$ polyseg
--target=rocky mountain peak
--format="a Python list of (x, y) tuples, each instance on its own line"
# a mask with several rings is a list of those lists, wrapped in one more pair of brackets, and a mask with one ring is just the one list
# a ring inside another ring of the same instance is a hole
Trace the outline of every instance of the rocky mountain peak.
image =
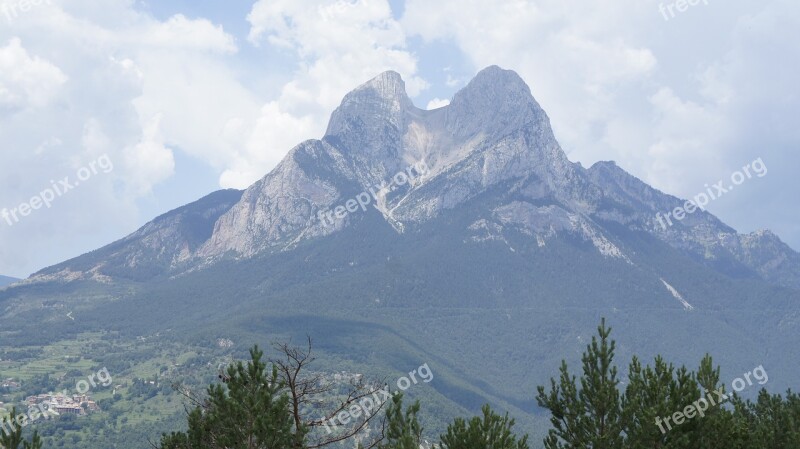
[(414, 107), (405, 90), (405, 84), (399, 73), (392, 71), (386, 71), (361, 85), (346, 95), (338, 108), (332, 113), (326, 133), (325, 138), (344, 143), (348, 147), (353, 146), (352, 150), (358, 150), (356, 147), (363, 143), (364, 138), (369, 137), (377, 143), (380, 139), (388, 139), (395, 138), (403, 133), (405, 126), (405, 112)]
[(382, 73), (358, 87), (352, 92), (355, 93), (366, 90), (372, 90), (382, 97), (388, 99), (407, 99), (405, 84), (401, 76), (398, 72), (389, 70)]
[(515, 71), (511, 70), (503, 69), (495, 65), (486, 68), (477, 73), (475, 77), (456, 95), (458, 99), (475, 99), (477, 93), (479, 98), (491, 98), (490, 103), (503, 102), (503, 100), (510, 100), (519, 99), (529, 103), (534, 100), (529, 87), (525, 82)]
[(490, 66), (480, 72), (460, 91), (454, 97), (447, 109), (447, 127), (457, 137), (468, 138), (478, 132), (483, 132), (489, 135), (502, 135), (532, 123), (543, 128), (544, 133), (552, 135), (549, 119), (534, 98), (529, 87), (515, 71), (502, 69), (497, 66)]

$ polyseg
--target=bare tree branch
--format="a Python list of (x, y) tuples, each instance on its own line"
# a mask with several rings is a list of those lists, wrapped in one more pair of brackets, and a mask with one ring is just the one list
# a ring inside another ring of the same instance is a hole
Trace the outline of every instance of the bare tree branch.
[[(384, 383), (367, 383), (361, 375), (352, 379), (343, 399), (330, 399), (336, 396), (337, 385), (328, 382), (322, 374), (309, 372), (308, 367), (315, 359), (312, 355), (312, 340), (309, 335), (306, 347), (298, 348), (284, 342), (272, 344), (282, 357), (270, 361), (277, 367), (279, 376), (284, 383), (290, 398), (290, 412), (295, 423), (295, 428), (309, 430), (309, 439), (306, 443), (307, 449), (317, 449), (364, 434), (369, 435), (365, 430), (383, 408), (385, 401), (369, 401), (373, 407), (368, 412), (364, 410), (356, 417), (348, 411), (354, 406), (362, 407), (360, 400), (377, 394)], [(332, 423), (333, 418), (345, 411), (353, 421), (347, 426), (338, 426)], [(385, 419), (381, 419), (380, 434), (366, 448), (373, 448), (384, 438), (385, 428)], [(312, 418), (308, 406), (312, 406), (322, 418)], [(330, 425), (340, 431), (332, 435)], [(329, 435), (324, 435), (322, 431), (323, 426)]]

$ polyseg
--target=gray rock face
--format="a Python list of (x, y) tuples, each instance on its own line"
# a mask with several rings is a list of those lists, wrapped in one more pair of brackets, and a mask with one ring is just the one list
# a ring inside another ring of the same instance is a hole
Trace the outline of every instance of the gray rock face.
[[(314, 216), (320, 205), (330, 204), (341, 195), (334, 183), (303, 169), (303, 160), (322, 165), (336, 165), (342, 163), (342, 158), (332, 146), (320, 141), (307, 141), (294, 148), (272, 172), (244, 191), (240, 201), (235, 205), (216, 222), (212, 236), (197, 253), (199, 257), (215, 257), (227, 254), (247, 257), (280, 244), (287, 244), (299, 238), (317, 237), (329, 233)], [(337, 167), (343, 171), (344, 167)]]
[(147, 279), (159, 274), (168, 274), (173, 271), (187, 269), (195, 258), (198, 250), (212, 235), (214, 225), (221, 215), (240, 201), (243, 192), (236, 190), (223, 190), (211, 194), (195, 202), (161, 215), (127, 237), (97, 250), (38, 272), (24, 282), (70, 281), (84, 279), (91, 279), (103, 282), (110, 282), (113, 276), (138, 279)]
[[(348, 198), (342, 195), (345, 190), (364, 191), (391, 178), (411, 165), (423, 161), (429, 169), (426, 175), (403, 188), (388, 193), (380, 210), (387, 221), (404, 225), (421, 223), (438, 215), (443, 210), (452, 209), (503, 182), (536, 177), (539, 194), (553, 195), (583, 210), (588, 196), (598, 197), (600, 193), (582, 176), (580, 167), (569, 162), (554, 137), (547, 116), (532, 96), (528, 87), (516, 73), (489, 66), (457, 94), (449, 106), (432, 111), (417, 109), (407, 97), (402, 79), (395, 72), (386, 72), (349, 93), (333, 114), (323, 141), (309, 141), (294, 149), (280, 166), (245, 192), (242, 202), (222, 217), (209, 244), (199, 253), (203, 256), (216, 256), (231, 252), (247, 256), (266, 248), (326, 234), (332, 230), (321, 228), (310, 216)], [(310, 164), (297, 163), (300, 156)], [(335, 230), (347, 222), (337, 222)], [(330, 169), (321, 171), (323, 165)]]
[(708, 212), (697, 210), (680, 221), (674, 220), (671, 226), (665, 220), (659, 221), (655, 214), (663, 214), (685, 204), (685, 201), (654, 189), (610, 162), (598, 162), (587, 171), (591, 180), (603, 190), (604, 199), (611, 200), (594, 212), (596, 218), (617, 222), (631, 229), (648, 232), (672, 246), (705, 261), (713, 266), (722, 263), (729, 264), (733, 261), (756, 273), (762, 278), (774, 284), (796, 288), (800, 287), (800, 254), (793, 250), (770, 231), (764, 230), (748, 234), (740, 234)]
[[(557, 142), (547, 116), (531, 94), (530, 89), (516, 73), (494, 66), (484, 69), (444, 107), (429, 112), (415, 107), (405, 92), (405, 84), (397, 72), (385, 72), (348, 93), (332, 115), (325, 136), (320, 140), (309, 140), (295, 147), (273, 171), (247, 189), (236, 203), (222, 211), (213, 224), (213, 231), (203, 242), (189, 245), (178, 227), (163, 221), (156, 230), (152, 223), (127, 239), (154, 250), (161, 247), (158, 257), (168, 261), (170, 267), (208, 264), (225, 257), (248, 258), (265, 251), (288, 251), (300, 242), (327, 237), (359, 222), (367, 214), (377, 214), (398, 232), (406, 232), (485, 197), (483, 206), (469, 211), (475, 218), (464, 230), (473, 242), (489, 239), (504, 241), (509, 230), (522, 232), (544, 247), (549, 239), (569, 235), (591, 243), (602, 255), (630, 261), (622, 242), (606, 227), (611, 224), (650, 235), (710, 265), (747, 270), (775, 284), (800, 288), (800, 256), (768, 231), (743, 236), (703, 210), (665, 227), (655, 217), (685, 203), (651, 187), (610, 162), (600, 162), (587, 169), (569, 161)], [(352, 213), (323, 215), (369, 191), (370, 205)], [(129, 250), (125, 263), (133, 264), (146, 253)], [(408, 182), (391, 183), (399, 172), (409, 173)], [(420, 164), (427, 169), (411, 177), (409, 167)], [(108, 261), (98, 261), (92, 268), (103, 272)]]

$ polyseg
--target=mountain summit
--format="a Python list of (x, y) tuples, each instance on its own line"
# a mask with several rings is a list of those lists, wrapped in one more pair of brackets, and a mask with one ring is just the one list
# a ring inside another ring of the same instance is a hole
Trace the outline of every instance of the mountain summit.
[[(540, 248), (552, 239), (568, 238), (590, 243), (600, 255), (633, 264), (631, 248), (620, 230), (647, 235), (724, 274), (737, 277), (756, 277), (778, 285), (800, 288), (800, 256), (768, 231), (743, 236), (702, 210), (666, 229), (658, 223), (655, 215), (685, 204), (682, 200), (657, 191), (610, 162), (600, 162), (588, 169), (569, 161), (553, 134), (547, 115), (533, 97), (528, 86), (515, 72), (492, 66), (480, 71), (445, 107), (429, 111), (417, 108), (407, 96), (401, 75), (392, 71), (384, 72), (348, 93), (331, 117), (325, 136), (320, 140), (308, 140), (293, 148), (275, 169), (243, 192), (219, 193), (161, 217), (118, 243), (35, 274), (32, 280), (93, 278), (119, 275), (127, 270), (156, 273), (155, 267), (175, 274), (231, 258), (250, 258), (264, 253), (288, 251), (298, 245), (323, 239), (376, 218), (397, 233), (417, 232), (429, 223), (454, 214), (469, 219), (463, 230), (467, 242), (506, 241), (508, 232), (523, 232)], [(330, 221), (317, 218), (376, 186), (389, 185), (394, 176), (421, 162), (428, 170), (406, 183), (376, 190), (368, 206), (357, 213), (330, 214)], [(188, 227), (183, 225), (187, 209), (203, 217)]]

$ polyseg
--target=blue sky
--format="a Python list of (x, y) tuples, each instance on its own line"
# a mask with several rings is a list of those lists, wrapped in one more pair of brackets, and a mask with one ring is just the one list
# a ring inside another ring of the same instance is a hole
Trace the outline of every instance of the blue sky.
[(159, 214), (222, 188), (244, 188), (271, 170), (297, 142), (322, 136), (329, 115), (345, 93), (383, 70), (400, 71), (418, 108), (444, 104), (480, 69), (493, 63), (519, 72), (550, 116), (555, 133), (570, 159), (586, 165), (609, 159), (657, 188), (680, 197), (690, 198), (760, 157), (769, 173), (752, 178), (707, 207), (741, 233), (769, 227), (796, 249), (800, 249), (800, 222), (795, 171), (800, 161), (798, 78), (800, 4), (794, 1), (699, 0), (681, 10), (673, 0), (494, 0), (317, 0), (162, 0), (149, 2), (126, 0), (41, 0), (31, 7), (18, 0), (0, 0), (0, 209), (17, 209), (66, 176), (73, 178), (107, 156), (114, 170), (98, 170), (81, 184), (17, 220), (0, 218), (0, 273), (19, 277), (125, 236)]

